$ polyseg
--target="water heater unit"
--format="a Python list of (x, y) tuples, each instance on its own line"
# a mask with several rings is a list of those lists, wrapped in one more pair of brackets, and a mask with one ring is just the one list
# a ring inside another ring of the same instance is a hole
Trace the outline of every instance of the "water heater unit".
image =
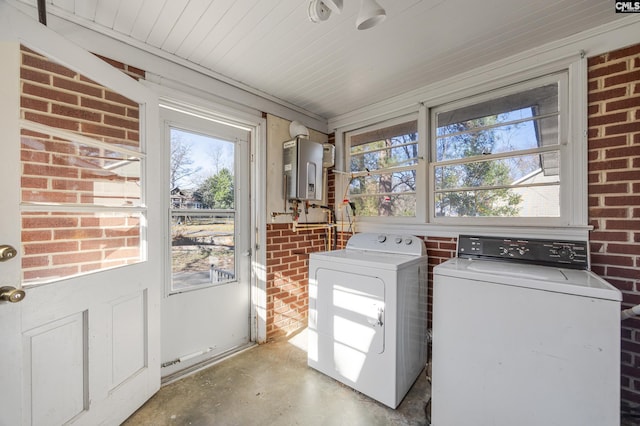
[(301, 137), (296, 137), (295, 139), (285, 142), (283, 146), (284, 184), (285, 198), (289, 200), (295, 199), (300, 200), (322, 200), (323, 145)]

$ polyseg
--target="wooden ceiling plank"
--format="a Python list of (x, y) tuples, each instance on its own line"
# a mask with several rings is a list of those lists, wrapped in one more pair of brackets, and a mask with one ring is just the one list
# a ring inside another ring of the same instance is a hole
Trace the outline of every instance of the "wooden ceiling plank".
[(113, 29), (118, 32), (128, 35), (130, 35), (133, 30), (136, 21), (141, 12), (144, 4), (144, 0), (126, 0), (121, 3), (117, 13)]
[[(214, 47), (221, 37), (222, 31), (218, 28), (222, 25), (229, 26), (228, 21), (233, 19), (231, 11), (236, 3), (234, 0), (215, 0), (212, 8), (207, 11), (213, 15), (209, 24), (209, 29), (201, 40), (194, 40), (191, 45), (190, 49), (192, 53), (185, 58), (195, 63), (201, 65), (203, 60), (206, 56)], [(203, 25), (207, 26), (207, 22), (202, 22)], [(224, 21), (228, 23), (223, 24)]]
[(146, 43), (156, 48), (160, 48), (163, 44), (173, 29), (177, 21), (184, 11), (188, 4), (189, 0), (171, 0), (166, 1), (147, 38)]
[(113, 29), (114, 24), (118, 9), (120, 6), (120, 0), (98, 0), (96, 10), (94, 22), (107, 28)]
[(97, 7), (97, 0), (75, 0), (73, 9), (69, 10), (69, 12), (74, 13), (81, 18), (83, 18), (91, 21), (95, 21), (95, 15)]
[(215, 6), (216, 1), (206, 0), (192, 0), (187, 5), (182, 14), (180, 15), (168, 36), (165, 40), (161, 48), (165, 51), (174, 54), (184, 42), (186, 38), (201, 21), (203, 14), (208, 10)]

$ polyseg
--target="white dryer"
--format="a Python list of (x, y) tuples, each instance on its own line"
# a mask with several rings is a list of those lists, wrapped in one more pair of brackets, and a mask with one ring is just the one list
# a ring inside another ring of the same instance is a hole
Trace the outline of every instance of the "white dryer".
[(311, 254), (309, 266), (309, 292), (308, 365), (321, 372), (394, 409), (398, 406), (424, 367), (427, 359), (426, 331), (427, 325), (427, 261), (425, 243), (415, 236), (361, 233), (350, 238), (345, 249)]
[(458, 242), (458, 257), (436, 266), (434, 272), (432, 364), (432, 426), (472, 425), (483, 426), (590, 426), (619, 425), (620, 371), (620, 291), (588, 270), (588, 243), (583, 241), (541, 240), (460, 235)]

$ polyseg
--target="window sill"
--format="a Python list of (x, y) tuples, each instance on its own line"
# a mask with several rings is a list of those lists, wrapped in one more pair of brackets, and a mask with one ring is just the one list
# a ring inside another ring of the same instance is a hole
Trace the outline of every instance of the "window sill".
[[(509, 226), (487, 225), (455, 225), (400, 223), (356, 221), (355, 228), (357, 232), (374, 232), (404, 234), (432, 237), (456, 237), (460, 234), (525, 238), (536, 238), (555, 239), (587, 241), (592, 226)], [(338, 229), (348, 229), (346, 222), (343, 227), (338, 223)]]

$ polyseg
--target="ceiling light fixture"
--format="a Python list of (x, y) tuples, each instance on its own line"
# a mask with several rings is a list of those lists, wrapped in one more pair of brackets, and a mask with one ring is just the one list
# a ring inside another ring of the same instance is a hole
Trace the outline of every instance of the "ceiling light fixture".
[(386, 11), (374, 0), (361, 0), (361, 7), (356, 22), (356, 28), (359, 30), (363, 30), (368, 29), (382, 22), (386, 17)]
[(339, 14), (342, 12), (343, 4), (343, 0), (322, 0), (322, 1), (331, 11), (336, 13)]
[(323, 1), (319, 0), (311, 0), (309, 4), (308, 11), (308, 16), (311, 21), (315, 23), (321, 22), (327, 20), (331, 14), (331, 10)]
[[(356, 22), (356, 29), (363, 30), (371, 28), (383, 21), (386, 17), (386, 11), (374, 0), (361, 0), (361, 5)], [(332, 12), (340, 14), (343, 8), (343, 0), (310, 0), (308, 11), (308, 16), (311, 21), (315, 23), (326, 21), (330, 16)]]

